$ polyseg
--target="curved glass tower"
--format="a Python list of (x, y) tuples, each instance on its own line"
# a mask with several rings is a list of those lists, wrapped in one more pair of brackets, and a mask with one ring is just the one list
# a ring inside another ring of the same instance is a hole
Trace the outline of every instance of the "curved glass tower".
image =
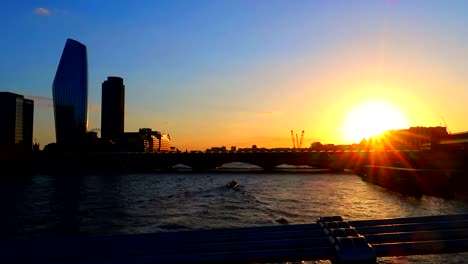
[(85, 137), (87, 129), (88, 105), (88, 81), (87, 58), (87, 50), (85, 45), (75, 40), (67, 39), (57, 70), (52, 87), (53, 93), (54, 114), (55, 120), (56, 141), (60, 144), (80, 141)]

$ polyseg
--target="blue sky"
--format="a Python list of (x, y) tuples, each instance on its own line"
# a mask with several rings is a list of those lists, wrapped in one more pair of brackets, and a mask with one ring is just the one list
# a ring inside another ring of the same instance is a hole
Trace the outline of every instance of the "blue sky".
[(0, 18), (2, 40), (0, 44), (0, 89), (26, 95), (36, 99), (35, 138), (43, 145), (54, 141), (53, 118), (50, 99), (52, 95), (52, 83), (66, 38), (74, 38), (87, 46), (89, 69), (89, 128), (98, 128), (100, 124), (100, 105), (101, 83), (109, 76), (120, 76), (125, 79), (126, 91), (125, 131), (135, 131), (143, 126), (171, 134), (174, 145), (182, 149), (203, 149), (210, 146), (230, 145), (245, 146), (290, 147), (289, 130), (306, 130), (306, 144), (316, 141), (342, 143), (352, 143), (340, 133), (347, 113), (365, 100), (386, 100), (406, 115), (410, 125), (432, 126), (441, 124), (441, 115), (452, 132), (468, 130), (464, 116), (468, 115), (467, 103), (468, 36), (468, 1), (232, 1), (188, 1), (10, 1), (4, 4), (3, 14)]

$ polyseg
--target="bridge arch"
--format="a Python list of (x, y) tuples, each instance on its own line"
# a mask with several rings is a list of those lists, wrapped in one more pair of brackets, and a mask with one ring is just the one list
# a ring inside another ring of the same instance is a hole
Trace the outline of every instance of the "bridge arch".
[(261, 167), (255, 164), (252, 164), (244, 162), (227, 162), (229, 163), (225, 163), (221, 166), (217, 168), (224, 169), (243, 169), (252, 170), (261, 169)]

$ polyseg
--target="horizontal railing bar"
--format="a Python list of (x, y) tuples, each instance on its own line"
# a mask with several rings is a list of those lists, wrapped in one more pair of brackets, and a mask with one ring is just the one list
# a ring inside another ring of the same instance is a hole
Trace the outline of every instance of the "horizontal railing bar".
[(303, 231), (277, 232), (255, 233), (252, 234), (247, 232), (243, 233), (239, 233), (234, 235), (218, 236), (211, 236), (207, 235), (203, 237), (195, 236), (197, 237), (180, 237), (176, 236), (172, 237), (167, 237), (164, 243), (169, 244), (174, 244), (172, 243), (180, 244), (182, 239), (185, 243), (207, 243), (212, 242), (235, 241), (239, 241), (252, 240), (250, 241), (267, 240), (283, 239), (292, 238), (309, 238), (318, 237), (322, 236), (322, 230), (305, 230)]
[(233, 236), (215, 236), (205, 235), (194, 237), (186, 237), (180, 238), (177, 233), (173, 233), (174, 236), (161, 239), (157, 236), (132, 237), (134, 235), (120, 236), (116, 236), (113, 240), (111, 236), (106, 236), (106, 241), (99, 238), (89, 237), (87, 240), (82, 238), (77, 240), (69, 239), (71, 238), (50, 240), (39, 243), (34, 243), (27, 241), (22, 245), (19, 241), (13, 245), (7, 244), (0, 246), (0, 254), (23, 254), (42, 251), (52, 248), (63, 251), (68, 250), (74, 250), (77, 248), (89, 248), (122, 247), (126, 246), (139, 247), (146, 247), (150, 246), (154, 247), (169, 246), (176, 247), (205, 244), (217, 244), (231, 242), (254, 242), (258, 241), (263, 243), (267, 243), (271, 241), (284, 240), (315, 239), (319, 241), (323, 241), (323, 237), (320, 230), (306, 230), (302, 232), (299, 231), (285, 232), (256, 233), (252, 234), (246, 233)]
[[(71, 244), (68, 245), (68, 251), (60, 250), (54, 255), (57, 257), (70, 257), (74, 255), (79, 256), (96, 257), (110, 255), (120, 256), (153, 253), (163, 254), (180, 253), (206, 253), (232, 251), (236, 251), (270, 250), (282, 248), (284, 249), (296, 247), (301, 248), (310, 247), (326, 247), (328, 241), (327, 237), (309, 239), (265, 241), (250, 241), (234, 243), (220, 243), (193, 245), (179, 245), (176, 247), (170, 245), (164, 246), (151, 244), (151, 241), (141, 241), (141, 248), (131, 242), (127, 245), (121, 244), (117, 251), (112, 251), (117, 245), (104, 245), (98, 246), (90, 244), (83, 245)], [(468, 230), (444, 230), (440, 232), (436, 231), (405, 233), (370, 235), (366, 236), (367, 241), (374, 246), (378, 243), (390, 243), (419, 240), (435, 240), (465, 238), (468, 234)], [(25, 255), (21, 250), (15, 254)], [(132, 246), (133, 250), (128, 249), (124, 246)], [(44, 248), (36, 248), (36, 250), (43, 251)], [(15, 252), (9, 252), (10, 254)]]
[(148, 243), (143, 247), (135, 247), (135, 245), (125, 245), (128, 247), (107, 247), (109, 246), (96, 247), (85, 245), (75, 245), (64, 250), (59, 250), (55, 249), (51, 252), (45, 250), (34, 252), (34, 254), (25, 254), (21, 252), (14, 254), (1, 254), (0, 259), (4, 259), (2, 263), (12, 259), (20, 260), (24, 261), (45, 258), (50, 259), (71, 258), (97, 258), (109, 256), (119, 257), (124, 257), (142, 255), (161, 255), (184, 254), (196, 254), (230, 252), (259, 251), (266, 251), (287, 249), (312, 248), (318, 248), (331, 247), (326, 236), (321, 238), (308, 239), (264, 241), (228, 243), (191, 245), (173, 246), (154, 246)]
[(193, 255), (189, 254), (185, 255), (168, 255), (162, 256), (154, 263), (164, 263), (168, 264), (185, 263), (190, 263), (194, 264), (201, 263), (248, 263), (260, 263), (283, 262), (291, 262), (307, 260), (320, 260), (333, 258), (335, 253), (335, 249), (331, 247), (325, 247), (323, 248), (313, 248), (291, 249), (282, 250), (264, 251), (238, 252), (234, 252), (210, 254), (201, 254)]
[(193, 245), (186, 245), (175, 249), (174, 246), (163, 246), (157, 249), (161, 254), (167, 254), (171, 252), (176, 253), (195, 253), (199, 252), (203, 253), (214, 252), (246, 251), (268, 250), (281, 249), (307, 248), (322, 247), (327, 247), (331, 246), (328, 237), (321, 237), (319, 238), (288, 239), (268, 241), (247, 241), (231, 243), (216, 243)]
[(366, 235), (371, 234), (385, 233), (406, 232), (426, 231), (435, 230), (462, 229), (468, 229), (468, 220), (463, 221), (441, 222), (416, 223), (412, 224), (389, 225), (387, 226), (372, 226), (360, 227), (356, 228), (359, 234), (366, 236)]
[(409, 242), (425, 241), (438, 240), (442, 240), (461, 239), (468, 238), (468, 229), (456, 229), (452, 230), (436, 230), (430, 231), (408, 232), (389, 233), (381, 234), (374, 234), (366, 235), (365, 237), (368, 243), (372, 244), (372, 245), (384, 243)]
[(460, 239), (458, 240), (434, 241), (400, 243), (384, 244), (372, 245), (376, 253), (377, 257), (397, 256), (418, 255), (436, 254), (455, 253), (468, 252), (468, 239)]
[[(228, 228), (193, 230), (184, 231), (164, 232), (152, 233), (130, 234), (103, 235), (90, 237), (82, 236), (62, 238), (53, 238), (41, 240), (46, 243), (49, 240), (55, 241), (57, 239), (70, 239), (74, 241), (80, 241), (78, 240), (88, 241), (91, 239), (103, 242), (107, 242), (107, 240), (130, 239), (140, 240), (149, 237), (153, 239), (164, 239), (166, 238), (171, 239), (175, 238), (178, 240), (190, 239), (192, 237), (197, 237), (208, 236), (212, 237), (221, 236), (221, 237), (228, 236), (232, 236), (258, 233), (262, 234), (267, 233), (282, 232), (295, 231), (299, 232), (310, 231), (310, 234), (315, 234), (319, 237), (321, 233), (319, 224), (299, 224), (297, 225), (288, 225), (266, 226), (250, 227)], [(0, 249), (4, 243), (5, 244), (13, 245), (19, 242), (15, 241), (0, 241)], [(37, 244), (35, 240), (22, 241), (18, 241), (23, 245), (29, 241), (33, 244)]]
[(431, 222), (454, 221), (459, 221), (468, 220), (468, 214), (457, 214), (455, 215), (444, 215), (430, 216), (412, 217), (402, 218), (386, 219), (368, 220), (348, 221), (349, 224), (355, 227), (373, 226), (384, 225), (400, 224), (419, 223)]
[[(152, 261), (155, 263), (224, 263), (272, 262), (291, 261), (308, 260), (329, 259), (334, 256), (334, 249), (331, 247), (318, 247), (316, 248), (305, 248), (270, 250), (265, 250), (238, 252), (196, 253), (198, 254), (183, 253), (185, 254), (176, 253), (153, 255), (159, 252), (143, 252), (136, 252), (139, 254), (115, 254), (115, 252), (105, 252), (110, 254), (106, 254), (98, 256), (92, 255), (79, 255), (75, 256), (71, 255), (63, 254), (54, 255), (49, 253), (39, 256), (27, 256), (18, 258), (15, 256), (6, 257), (2, 256), (2, 263), (27, 263), (31, 261), (38, 262), (45, 262), (50, 263), (65, 260), (80, 259), (79, 263), (98, 263), (102, 260), (110, 257), (113, 263), (131, 263), (137, 259)], [(434, 241), (381, 244), (373, 245), (375, 251), (378, 257), (428, 254), (453, 253), (464, 252), (468, 251), (468, 239), (458, 240)], [(139, 263), (147, 263), (145, 262), (136, 262)], [(98, 262), (93, 261), (98, 260)]]
[[(100, 236), (92, 237), (73, 237), (38, 240), (0, 242), (0, 263), (102, 263), (202, 263), (277, 262), (328, 259), (334, 258), (335, 250), (327, 236), (323, 235), (318, 224), (302, 224), (300, 225), (290, 225), (202, 230), (145, 234)], [(468, 214), (452, 215), (357, 221), (348, 221), (356, 229), (358, 233), (365, 236), (367, 240), (374, 248), (378, 257), (461, 252), (468, 252)]]

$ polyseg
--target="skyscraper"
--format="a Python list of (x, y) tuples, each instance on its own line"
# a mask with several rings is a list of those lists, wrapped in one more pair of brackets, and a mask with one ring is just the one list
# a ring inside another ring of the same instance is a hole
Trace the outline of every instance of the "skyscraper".
[(88, 109), (88, 80), (87, 57), (87, 50), (85, 45), (75, 40), (67, 39), (57, 70), (52, 87), (53, 93), (54, 114), (55, 120), (56, 140), (58, 144), (76, 142), (81, 140), (85, 137), (87, 128)]
[(101, 138), (107, 141), (112, 141), (116, 142), (124, 133), (124, 115), (125, 93), (125, 87), (123, 83), (123, 78), (110, 76), (107, 80), (102, 83), (101, 126)]
[(34, 103), (32, 100), (26, 99), (21, 95), (8, 92), (0, 92), (0, 145), (2, 146), (18, 144), (24, 144), (27, 148), (32, 148), (33, 126), (33, 121)]

